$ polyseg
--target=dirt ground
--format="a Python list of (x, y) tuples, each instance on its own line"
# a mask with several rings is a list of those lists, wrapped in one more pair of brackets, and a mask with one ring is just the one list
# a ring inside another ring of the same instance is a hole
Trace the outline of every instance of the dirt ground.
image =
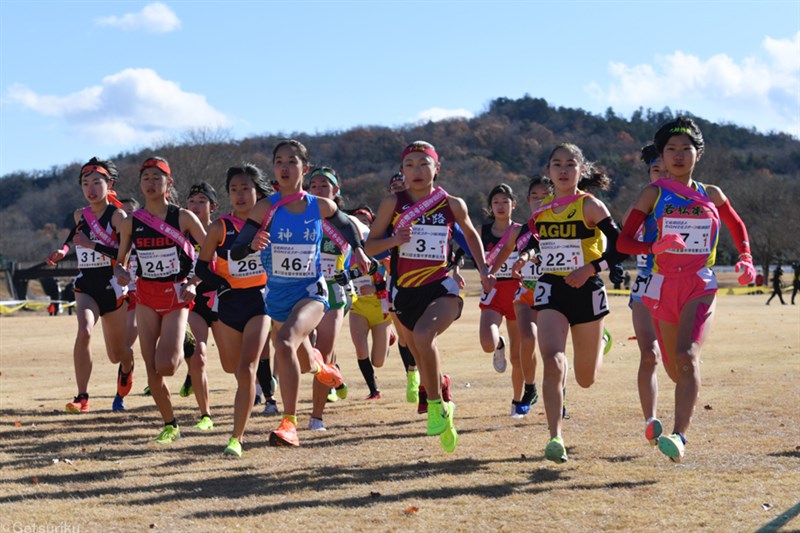
[[(151, 398), (141, 395), (146, 376), (138, 373), (124, 415), (110, 412), (117, 369), (106, 360), (99, 328), (94, 338), (94, 371), (90, 385), (92, 412), (81, 416), (64, 413), (64, 405), (76, 393), (71, 355), (76, 318), (20, 312), (0, 319), (0, 530), (5, 531), (188, 531), (278, 529), (289, 531), (560, 531), (674, 529), (694, 531), (800, 530), (800, 416), (800, 306), (764, 306), (765, 296), (720, 296), (716, 320), (702, 358), (703, 387), (682, 465), (672, 464), (645, 441), (635, 379), (639, 357), (625, 297), (613, 297), (607, 324), (615, 343), (593, 388), (581, 390), (572, 378), (568, 387), (569, 418), (563, 429), (571, 460), (562, 466), (543, 460), (548, 435), (541, 401), (522, 421), (509, 417), (510, 371), (498, 375), (478, 344), (478, 298), (467, 297), (463, 316), (439, 340), (445, 371), (452, 376), (460, 443), (454, 454), (443, 453), (436, 437), (425, 436), (425, 420), (404, 397), (405, 378), (396, 347), (378, 375), (383, 400), (364, 402), (368, 391), (359, 372), (346, 325), (337, 345), (340, 364), (350, 387), (350, 397), (326, 406), (327, 433), (306, 430), (310, 411), (310, 377), (303, 376), (299, 417), (300, 449), (268, 448), (267, 436), (280, 420), (255, 412), (247, 429), (244, 458), (230, 461), (221, 454), (231, 431), (235, 379), (222, 372), (215, 346), (211, 346), (209, 371), (215, 430), (205, 433), (192, 429), (198, 415), (195, 399), (177, 397), (185, 366), (169, 381), (184, 436), (171, 446), (160, 447), (153, 440), (162, 425)], [(674, 386), (659, 368), (659, 414), (670, 429)]]

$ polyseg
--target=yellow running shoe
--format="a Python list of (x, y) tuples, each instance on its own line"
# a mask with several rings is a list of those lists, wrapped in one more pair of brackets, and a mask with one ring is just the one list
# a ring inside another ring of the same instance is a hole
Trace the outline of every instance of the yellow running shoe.
[(442, 447), (447, 453), (451, 453), (455, 451), (459, 438), (458, 434), (455, 427), (454, 422), (455, 405), (453, 401), (445, 402), (447, 407), (446, 422), (446, 428), (440, 435), (440, 442)]
[(180, 438), (180, 431), (178, 427), (170, 424), (166, 424), (163, 429), (159, 435), (155, 440), (160, 444), (170, 444), (179, 438)]
[(409, 403), (419, 403), (419, 393), (420, 379), (418, 370), (409, 370), (407, 373), (407, 377), (406, 400)]
[(443, 409), (442, 400), (438, 399), (439, 400), (428, 400), (427, 407), (427, 435), (431, 436), (440, 435), (445, 431), (447, 422), (447, 416)]
[(231, 437), (226, 447), (223, 452), (223, 455), (227, 456), (236, 457), (238, 458), (242, 456), (242, 447), (239, 441), (235, 437)]
[(558, 464), (566, 463), (568, 459), (567, 451), (561, 436), (557, 436), (552, 438), (548, 443), (545, 449), (545, 458)]
[(210, 416), (204, 415), (197, 424), (193, 426), (196, 429), (203, 431), (208, 431), (213, 429), (214, 425), (212, 420)]

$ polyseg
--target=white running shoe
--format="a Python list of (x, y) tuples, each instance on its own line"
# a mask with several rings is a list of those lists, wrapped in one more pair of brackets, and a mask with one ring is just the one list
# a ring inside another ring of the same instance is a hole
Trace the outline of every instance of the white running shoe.
[(499, 373), (505, 372), (507, 366), (507, 362), (505, 357), (506, 345), (505, 339), (501, 335), (500, 337), (499, 346), (495, 348), (493, 359), (493, 366), (495, 371)]
[(324, 427), (322, 419), (315, 418), (311, 417), (309, 421), (309, 429), (315, 431), (327, 431), (327, 428)]

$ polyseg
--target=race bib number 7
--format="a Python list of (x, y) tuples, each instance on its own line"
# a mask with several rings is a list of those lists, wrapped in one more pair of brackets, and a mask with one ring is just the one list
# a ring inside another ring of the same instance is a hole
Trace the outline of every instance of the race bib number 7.
[(711, 252), (711, 245), (712, 219), (710, 219), (663, 218), (662, 234), (677, 234), (681, 236), (686, 244), (686, 248), (679, 250), (668, 250), (667, 253), (684, 254), (707, 254)]

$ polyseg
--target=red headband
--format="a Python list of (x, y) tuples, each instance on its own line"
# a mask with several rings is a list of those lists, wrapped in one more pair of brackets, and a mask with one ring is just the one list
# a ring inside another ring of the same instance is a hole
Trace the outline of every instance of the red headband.
[(362, 214), (368, 218), (371, 224), (373, 222), (373, 218), (372, 214), (368, 211), (364, 209), (357, 209), (351, 214), (355, 215), (358, 214)]
[(150, 168), (156, 168), (158, 169), (171, 178), (171, 171), (169, 166), (167, 162), (159, 159), (152, 158), (145, 160), (140, 169), (140, 175), (145, 169)]
[(80, 172), (80, 176), (82, 177), (93, 172), (97, 172), (111, 179), (110, 173), (108, 171), (105, 167), (98, 165), (90, 164), (92, 165), (86, 165), (81, 168)]
[(401, 161), (405, 159), (408, 154), (414, 152), (421, 152), (429, 156), (438, 164), (438, 156), (433, 146), (424, 144), (411, 144), (404, 149), (401, 157)]

